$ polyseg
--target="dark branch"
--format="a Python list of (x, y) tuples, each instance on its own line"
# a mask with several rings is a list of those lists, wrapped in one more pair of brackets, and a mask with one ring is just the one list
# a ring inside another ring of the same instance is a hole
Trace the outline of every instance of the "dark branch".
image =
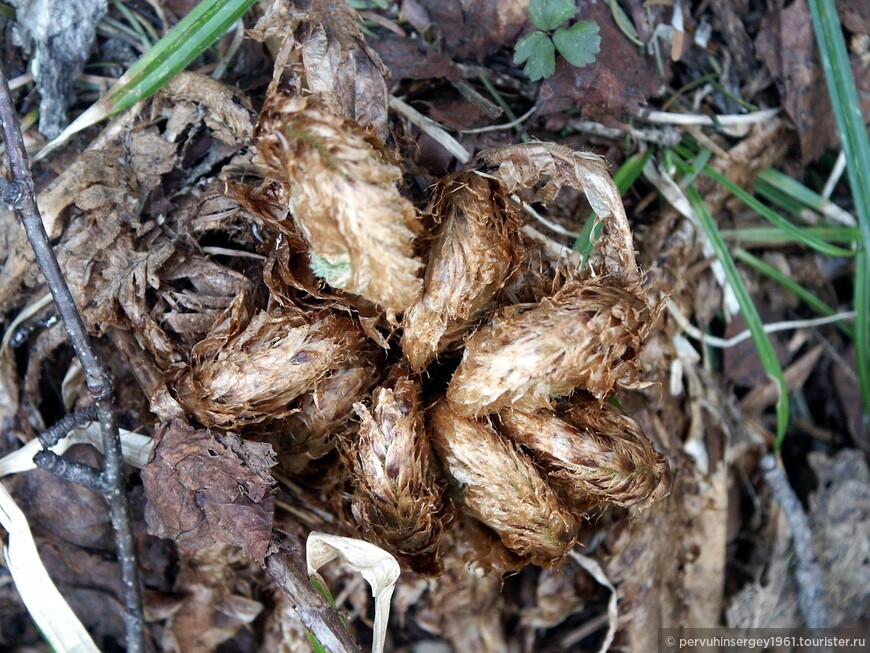
[(768, 454), (761, 461), (760, 467), (766, 482), (771, 489), (775, 500), (780, 505), (791, 528), (793, 544), (797, 560), (795, 576), (798, 585), (799, 605), (808, 628), (829, 628), (829, 616), (823, 586), (823, 574), (813, 548), (812, 537), (807, 518), (799, 499), (792, 489), (784, 472), (773, 455)]
[(95, 421), (98, 418), (97, 407), (94, 403), (85, 408), (69, 413), (45, 431), (37, 436), (38, 439), (44, 449), (49, 449), (54, 446), (70, 433), (74, 429), (87, 423)]
[(302, 544), (299, 540), (276, 530), (273, 534), (273, 539), (270, 551), (263, 563), (264, 568), (288, 597), (294, 610), (303, 624), (316, 638), (325, 649), (331, 653), (359, 653), (359, 648), (341, 622), (335, 609), (315, 590), (303, 568)]
[(67, 460), (52, 451), (43, 450), (36, 453), (33, 459), (35, 465), (66, 481), (78, 484), (93, 490), (103, 492), (107, 491), (103, 477), (99, 469), (83, 463)]
[(2, 199), (13, 205), (20, 218), (64, 324), (71, 344), (85, 372), (88, 391), (94, 402), (101, 429), (104, 448), (105, 464), (102, 482), (108, 500), (120, 563), (125, 611), (124, 617), (127, 641), (126, 651), (137, 653), (144, 652), (144, 618), (142, 610), (141, 591), (128, 505), (125, 492), (121, 445), (112, 402), (112, 386), (111, 379), (95, 352), (85, 327), (49, 242), (37, 205), (33, 190), (33, 183), (17, 115), (4, 70), (0, 67), (0, 119), (12, 180), (4, 186)]

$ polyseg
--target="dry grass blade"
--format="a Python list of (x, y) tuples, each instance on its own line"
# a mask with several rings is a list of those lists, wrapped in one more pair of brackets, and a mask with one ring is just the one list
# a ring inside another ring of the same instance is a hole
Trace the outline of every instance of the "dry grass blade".
[(555, 143), (534, 142), (485, 150), (477, 154), (477, 160), (490, 169), (503, 181), (509, 193), (519, 188), (531, 188), (543, 179), (548, 179), (537, 195), (543, 203), (552, 202), (562, 187), (567, 186), (583, 191), (592, 209), (603, 224), (602, 237), (597, 247), (601, 253), (604, 272), (632, 286), (640, 284), (641, 276), (635, 260), (633, 241), (619, 190), (606, 170), (606, 162), (599, 156), (586, 152), (577, 152)]
[(655, 451), (635, 421), (612, 406), (592, 401), (586, 401), (571, 407), (562, 419), (551, 411), (543, 410), (535, 413), (507, 410), (500, 415), (502, 431), (531, 452), (546, 465), (551, 483), (569, 499), (570, 504), (582, 509), (594, 509), (610, 504), (624, 507), (637, 505), (642, 509), (670, 493), (671, 479), (667, 458)]
[(438, 576), (443, 570), (438, 553), (438, 543), (443, 527), (443, 487), (439, 487), (431, 470), (430, 445), (424, 429), (420, 382), (406, 377), (400, 379), (391, 387), (380, 387), (375, 390), (371, 410), (358, 403), (354, 407), (361, 420), (359, 438), (351, 450), (353, 481), (352, 511), (360, 530), (406, 562), (418, 573)]
[(334, 115), (315, 97), (287, 97), (277, 93), (268, 98), (255, 133), (264, 175), (284, 183), (284, 198), (299, 231), (309, 246), (312, 269), (330, 285), (374, 302), (393, 312), (401, 312), (413, 304), (420, 295), (423, 281), (417, 277), (422, 263), (413, 257), (413, 240), (420, 227), (419, 218), (412, 204), (402, 197), (398, 189), (402, 179), (401, 170), (390, 162), (388, 155), (373, 135), (354, 122)]
[(430, 411), (433, 444), (447, 471), (457, 484), (465, 511), (497, 532), (506, 546), (521, 555), (530, 556), (540, 564), (552, 563), (566, 554), (573, 545), (578, 526), (577, 518), (563, 506), (540, 472), (525, 454), (517, 450), (490, 425), (455, 413), (448, 402), (442, 401)]
[(309, 313), (293, 307), (250, 313), (246, 307), (244, 295), (240, 295), (209, 335), (192, 349), (189, 369), (176, 385), (179, 402), (203, 424), (210, 427), (233, 428), (285, 417), (293, 412), (290, 402), (305, 393), (312, 390), (332, 371), (341, 367), (347, 358), (347, 350), (364, 337), (349, 318), (331, 312)]
[(8, 534), (8, 543), (4, 548), (5, 564), (29, 613), (54, 650), (63, 653), (98, 653), (98, 649), (87, 631), (70, 608), (53, 583), (41, 561), (26, 518), (5, 487), (0, 484), (0, 524)]
[(439, 224), (425, 275), (423, 297), (405, 314), (402, 348), (413, 369), (419, 372), (450, 344), (462, 338), (473, 321), (487, 308), (518, 262), (519, 256), (517, 245), (519, 223), (512, 206), (508, 204), (503, 187), (497, 180), (471, 172), (453, 175), (439, 182), (427, 210)]
[(469, 338), (462, 362), (450, 382), (447, 398), (458, 412), (475, 415), (493, 413), (509, 407), (530, 411), (549, 406), (551, 397), (567, 395), (579, 388), (586, 390), (599, 399), (605, 398), (618, 387), (637, 388), (640, 369), (638, 354), (658, 311), (650, 308), (637, 292), (627, 289), (611, 276), (593, 279), (569, 281), (552, 297), (525, 311), (512, 307), (503, 310)]

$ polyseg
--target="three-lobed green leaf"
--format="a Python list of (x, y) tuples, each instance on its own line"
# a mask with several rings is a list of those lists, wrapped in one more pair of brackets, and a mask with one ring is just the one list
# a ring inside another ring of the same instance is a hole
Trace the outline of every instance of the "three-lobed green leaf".
[(582, 67), (594, 62), (597, 54), (600, 50), (599, 26), (594, 20), (583, 20), (568, 28), (559, 28), (553, 35), (553, 40), (558, 51), (568, 62), (577, 67)]
[(529, 10), (532, 23), (537, 29), (545, 32), (552, 31), (572, 18), (577, 12), (576, 2), (573, 0), (531, 0)]
[[(529, 8), (531, 21), (538, 30), (528, 34), (518, 41), (515, 47), (514, 63), (519, 64), (525, 63), (524, 72), (533, 82), (551, 76), (555, 71), (555, 54), (557, 50), (568, 62), (577, 67), (582, 67), (594, 62), (600, 49), (600, 40), (598, 24), (592, 20), (583, 20), (570, 27), (561, 27), (573, 18), (577, 12), (576, 2), (572, 0), (531, 0)], [(547, 34), (554, 31), (552, 38)]]
[(524, 71), (531, 81), (536, 81), (552, 75), (555, 71), (555, 48), (553, 43), (547, 35), (540, 31), (534, 31), (524, 37), (517, 42), (514, 55), (514, 63), (521, 64), (525, 62)]

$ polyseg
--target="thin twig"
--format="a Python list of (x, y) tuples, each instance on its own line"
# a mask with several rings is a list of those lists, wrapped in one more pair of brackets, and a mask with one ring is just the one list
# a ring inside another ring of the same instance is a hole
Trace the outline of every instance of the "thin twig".
[(773, 494), (774, 498), (783, 511), (791, 529), (794, 549), (797, 559), (795, 576), (798, 586), (800, 608), (808, 628), (826, 628), (829, 624), (828, 611), (823, 586), (823, 575), (812, 545), (812, 537), (807, 518), (800, 501), (789, 484), (784, 472), (773, 455), (768, 454), (761, 460), (760, 467), (765, 479)]
[[(668, 310), (683, 331), (690, 337), (709, 346), (724, 349), (733, 347), (752, 337), (751, 332), (747, 329), (729, 338), (725, 339), (707, 334), (691, 324), (672, 300), (666, 298), (665, 303)], [(764, 325), (764, 332), (769, 334), (780, 331), (814, 327), (844, 321), (853, 320), (856, 316), (855, 311), (846, 311), (823, 317), (799, 320), (793, 320), (770, 323)]]
[(597, 122), (582, 120), (570, 120), (564, 125), (567, 129), (611, 140), (621, 140), (627, 135), (639, 141), (649, 142), (664, 147), (672, 147), (680, 142), (682, 135), (677, 129), (667, 126), (662, 129), (647, 129), (637, 128), (631, 125), (626, 125), (620, 128), (609, 127)]
[(275, 530), (270, 550), (263, 563), (263, 567), (272, 577), (289, 599), (292, 607), (303, 624), (326, 650), (332, 653), (359, 653), (358, 647), (339, 619), (337, 611), (331, 607), (324, 597), (316, 591), (305, 573), (301, 541), (286, 533)]
[[(17, 114), (9, 89), (5, 72), (0, 65), (0, 120), (12, 178), (11, 184), (22, 193), (13, 197), (16, 201), (14, 207), (23, 225), (64, 324), (71, 344), (85, 371), (88, 391), (95, 405), (103, 439), (105, 465), (101, 480), (108, 500), (122, 578), (122, 591), (125, 608), (126, 650), (132, 653), (142, 653), (144, 649), (144, 622), (138, 569), (131, 526), (130, 514), (125, 491), (125, 481), (120, 439), (113, 408), (111, 379), (95, 352), (85, 327), (52, 249), (39, 212), (33, 190), (33, 184)], [(11, 183), (0, 179), (6, 186)]]
[(37, 436), (43, 449), (49, 449), (54, 446), (74, 429), (96, 420), (98, 416), (96, 404), (93, 404), (82, 409), (67, 414), (52, 426), (42, 433)]

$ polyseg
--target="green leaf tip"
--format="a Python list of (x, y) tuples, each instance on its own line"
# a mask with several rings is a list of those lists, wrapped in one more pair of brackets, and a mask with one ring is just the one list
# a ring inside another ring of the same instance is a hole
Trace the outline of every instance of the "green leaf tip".
[(544, 31), (551, 31), (573, 18), (577, 12), (576, 4), (574, 0), (531, 0), (529, 10), (532, 23), (537, 29)]
[(536, 31), (527, 35), (518, 41), (515, 48), (514, 63), (521, 64), (525, 62), (524, 71), (531, 81), (536, 81), (551, 76), (555, 71), (555, 48), (550, 38), (542, 32)]
[(553, 34), (553, 40), (558, 51), (568, 62), (577, 67), (582, 67), (592, 63), (596, 60), (596, 56), (600, 50), (599, 26), (594, 20), (583, 20), (568, 28), (560, 28)]

